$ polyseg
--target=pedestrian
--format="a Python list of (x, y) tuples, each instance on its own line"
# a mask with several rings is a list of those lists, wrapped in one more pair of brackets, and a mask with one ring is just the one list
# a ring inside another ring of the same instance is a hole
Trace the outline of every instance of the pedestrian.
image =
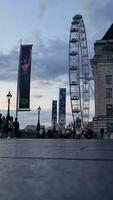
[(88, 132), (86, 128), (85, 127), (82, 131), (82, 138), (87, 138)]
[(94, 139), (97, 139), (97, 134), (98, 133), (94, 132)]
[(81, 137), (81, 130), (80, 129), (76, 129), (76, 139), (80, 139)]
[(15, 120), (13, 123), (14, 132), (14, 136), (18, 138), (19, 136), (19, 123), (16, 117)]
[(1, 126), (1, 130), (2, 136), (0, 137), (5, 138), (7, 138), (8, 134), (8, 119), (3, 116), (2, 121), (3, 121)]
[(108, 132), (108, 140), (110, 140), (111, 134), (111, 132)]
[(8, 136), (9, 138), (13, 138), (14, 137), (13, 132), (13, 117), (11, 116), (9, 121), (8, 132)]
[(75, 139), (76, 133), (76, 131), (74, 130), (72, 130), (72, 138)]
[(100, 131), (101, 139), (103, 139), (104, 135), (104, 128), (101, 128)]
[(2, 114), (0, 112), (0, 139), (2, 135), (1, 130), (1, 126), (3, 122), (2, 118)]

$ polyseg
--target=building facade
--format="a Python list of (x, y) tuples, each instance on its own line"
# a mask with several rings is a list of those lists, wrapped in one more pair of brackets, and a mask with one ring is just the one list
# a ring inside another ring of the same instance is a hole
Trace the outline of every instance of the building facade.
[(95, 116), (93, 121), (94, 123), (94, 129), (96, 133), (100, 132), (100, 128), (104, 128), (105, 132), (112, 132), (113, 130), (113, 23), (102, 39), (95, 42), (94, 47), (95, 54), (93, 59), (91, 59), (91, 63), (92, 65), (94, 78), (95, 90)]

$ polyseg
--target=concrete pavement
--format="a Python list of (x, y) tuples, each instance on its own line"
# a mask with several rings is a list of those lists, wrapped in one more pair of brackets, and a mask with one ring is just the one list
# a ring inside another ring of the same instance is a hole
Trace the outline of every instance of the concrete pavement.
[(113, 140), (85, 140), (63, 139), (5, 139), (1, 139), (0, 142), (0, 200), (30, 200), (28, 199), (37, 200), (73, 200), (78, 199), (83, 200), (113, 200), (113, 194), (112, 190), (113, 186)]

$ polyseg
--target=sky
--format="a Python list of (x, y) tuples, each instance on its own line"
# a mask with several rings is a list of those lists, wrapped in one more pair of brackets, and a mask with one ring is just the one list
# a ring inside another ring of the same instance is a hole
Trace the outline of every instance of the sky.
[[(68, 73), (68, 50), (70, 29), (72, 17), (77, 14), (81, 14), (84, 20), (87, 34), (89, 57), (89, 59), (93, 57), (94, 53), (94, 42), (99, 39), (101, 39), (112, 23), (113, 21), (113, 14), (112, 10), (113, 6), (113, 0), (103, 0), (105, 1), (97, 0), (53, 0), (34, 0), (30, 1), (26, 0), (0, 0), (0, 71), (0, 109), (7, 109), (7, 102), (6, 95), (10, 89), (12, 95), (11, 104), (11, 108), (15, 109), (16, 105), (17, 73), (18, 69), (19, 51), (19, 45), (21, 38), (23, 44), (33, 44), (32, 60), (31, 83), (31, 109), (36, 109), (40, 105), (42, 109), (51, 110), (52, 100), (54, 99), (58, 99), (59, 91), (59, 87), (67, 87), (67, 112), (70, 112), (70, 107)], [(94, 108), (90, 111), (94, 114)]]

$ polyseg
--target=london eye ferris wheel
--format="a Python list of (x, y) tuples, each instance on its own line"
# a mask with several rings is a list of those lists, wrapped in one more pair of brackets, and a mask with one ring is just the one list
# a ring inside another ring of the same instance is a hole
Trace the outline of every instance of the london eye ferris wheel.
[(89, 107), (90, 97), (89, 82), (90, 78), (89, 73), (90, 75), (89, 68), (88, 50), (87, 43), (86, 32), (85, 28), (84, 21), (81, 15), (75, 15), (71, 23), (70, 33), (69, 44), (69, 78), (70, 92), (71, 108), (72, 112), (73, 122), (77, 123), (77, 119), (80, 119), (81, 123), (81, 125), (86, 126), (89, 120)]

